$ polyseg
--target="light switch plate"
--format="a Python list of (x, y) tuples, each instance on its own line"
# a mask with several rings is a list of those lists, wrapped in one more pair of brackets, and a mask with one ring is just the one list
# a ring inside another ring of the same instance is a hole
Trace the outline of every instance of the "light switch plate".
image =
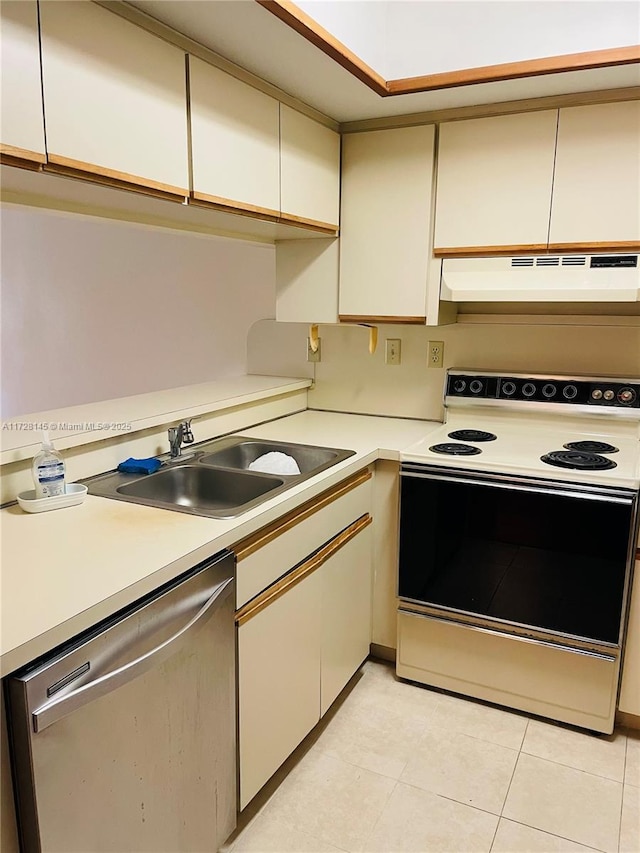
[(389, 365), (399, 365), (401, 362), (401, 339), (385, 339), (385, 363)]

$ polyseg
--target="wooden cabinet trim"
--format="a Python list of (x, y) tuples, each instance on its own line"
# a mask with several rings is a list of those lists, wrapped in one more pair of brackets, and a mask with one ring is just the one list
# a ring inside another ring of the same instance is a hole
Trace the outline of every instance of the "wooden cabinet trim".
[(576, 243), (550, 243), (547, 250), (551, 253), (582, 253), (586, 254), (594, 252), (610, 251), (613, 252), (640, 252), (640, 243), (633, 241), (606, 241), (604, 242)]
[(221, 197), (215, 196), (197, 191), (193, 191), (190, 196), (190, 202), (196, 206), (200, 206), (260, 219), (278, 222), (280, 213), (276, 210), (248, 204)]
[(448, 247), (435, 248), (433, 253), (436, 258), (452, 258), (502, 256), (539, 254), (574, 253), (588, 254), (594, 252), (640, 252), (640, 243), (633, 241), (604, 241), (606, 242), (533, 244), (515, 245)]
[[(42, 164), (46, 163), (46, 154), (2, 143), (0, 143), (0, 156), (4, 159), (1, 161), (9, 165), (20, 165), (20, 162), (25, 161), (28, 165), (23, 168), (34, 168), (32, 164)], [(11, 162), (13, 160), (19, 163)]]
[(338, 232), (338, 224), (327, 223), (290, 214), (284, 212), (280, 214), (279, 221), (284, 224), (289, 224), (295, 226), (300, 226), (313, 229), (321, 233), (325, 233), (329, 236), (337, 236)]
[(372, 478), (371, 472), (365, 469), (333, 488), (323, 493), (317, 498), (312, 499), (288, 514), (236, 544), (233, 548), (238, 563), (308, 518), (351, 491), (357, 488)]
[(182, 203), (189, 193), (188, 189), (165, 184), (135, 175), (130, 174), (65, 157), (60, 155), (49, 153), (44, 170), (50, 172), (91, 181), (109, 186), (138, 192)]
[(235, 618), (236, 624), (240, 626), (256, 615), (290, 589), (316, 570), (373, 521), (371, 515), (366, 514), (351, 524), (308, 559), (240, 609), (236, 614)]
[(434, 248), (433, 255), (438, 258), (452, 258), (471, 257), (520, 255), (527, 254), (545, 254), (548, 250), (548, 245), (546, 244), (532, 244), (510, 245), (451, 247), (442, 247)]
[(426, 325), (426, 316), (409, 316), (379, 315), (359, 315), (339, 314), (339, 321), (343, 323), (353, 323), (357, 324), (364, 323), (378, 323)]

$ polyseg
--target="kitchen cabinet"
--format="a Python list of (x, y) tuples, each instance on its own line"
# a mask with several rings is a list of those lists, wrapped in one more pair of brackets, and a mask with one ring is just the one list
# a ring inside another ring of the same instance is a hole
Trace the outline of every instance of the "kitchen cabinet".
[(1, 91), (0, 153), (4, 162), (17, 162), (24, 166), (36, 168), (46, 160), (41, 85), (37, 3), (33, 0), (10, 0), (0, 5), (1, 26), (0, 41), (2, 62)]
[(279, 102), (273, 98), (191, 55), (189, 61), (189, 80), (191, 111), (191, 136), (193, 167), (193, 198), (223, 207), (240, 209), (248, 213), (277, 218), (280, 212), (279, 125)]
[(549, 239), (550, 250), (563, 251), (592, 247), (597, 250), (603, 243), (612, 248), (624, 249), (627, 241), (637, 250), (640, 239), (640, 101), (560, 108)]
[(281, 240), (276, 243), (276, 320), (284, 322), (325, 323), (332, 324), (338, 322), (339, 276), (339, 238), (317, 238), (312, 240)]
[(622, 668), (621, 686), (618, 705), (620, 711), (640, 717), (640, 560), (636, 560), (635, 570), (632, 590), (627, 630), (626, 643)]
[(371, 636), (371, 599), (370, 474), (363, 471), (235, 547), (238, 560), (237, 587), (239, 734), (240, 777), (240, 806), (242, 810), (315, 725), (368, 654)]
[(18, 853), (19, 849), (10, 762), (4, 695), (4, 691), (0, 689), (0, 849), (5, 853)]
[(181, 201), (189, 194), (185, 58), (182, 51), (93, 3), (57, 2), (41, 4), (42, 67), (47, 144), (48, 169), (139, 190)]
[(435, 316), (426, 317), (431, 253), (433, 171), (435, 128), (430, 125), (350, 134), (343, 137), (339, 309), (340, 320), (351, 322), (438, 323)]
[(396, 646), (397, 622), (397, 576), (398, 568), (399, 466), (397, 462), (380, 460), (376, 465), (372, 499), (375, 522), (373, 530), (373, 595), (372, 618), (372, 644), (379, 647), (376, 651), (378, 655), (391, 658)]
[(444, 123), (440, 126), (439, 135), (434, 250), (438, 255), (462, 255), (499, 249), (516, 253), (524, 251), (546, 251), (553, 179), (557, 118), (557, 110), (543, 111)]
[(284, 104), (280, 104), (280, 140), (281, 216), (284, 221), (297, 221), (314, 224), (329, 231), (338, 230), (340, 190), (340, 134)]

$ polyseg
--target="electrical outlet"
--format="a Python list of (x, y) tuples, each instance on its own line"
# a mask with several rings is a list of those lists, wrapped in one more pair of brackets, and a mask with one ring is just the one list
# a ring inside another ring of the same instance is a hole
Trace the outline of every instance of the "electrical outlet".
[(399, 365), (401, 362), (401, 339), (385, 339), (385, 363), (389, 365)]
[(444, 365), (444, 341), (429, 341), (428, 346), (428, 367), (433, 368), (442, 368)]
[(316, 363), (321, 361), (321, 340), (322, 339), (318, 338), (318, 349), (314, 352), (311, 346), (311, 342), (310, 338), (307, 338), (307, 362), (312, 362)]

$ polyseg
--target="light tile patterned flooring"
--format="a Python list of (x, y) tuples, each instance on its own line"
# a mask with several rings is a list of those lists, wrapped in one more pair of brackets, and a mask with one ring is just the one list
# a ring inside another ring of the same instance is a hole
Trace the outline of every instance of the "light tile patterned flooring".
[(446, 850), (452, 853), (565, 853), (594, 850), (609, 853), (640, 853), (640, 732), (617, 730), (611, 737), (595, 735), (396, 680), (392, 665), (369, 660), (324, 720), (242, 814), (239, 828), (222, 849), (226, 853), (327, 853), (363, 851), (433, 853)]

